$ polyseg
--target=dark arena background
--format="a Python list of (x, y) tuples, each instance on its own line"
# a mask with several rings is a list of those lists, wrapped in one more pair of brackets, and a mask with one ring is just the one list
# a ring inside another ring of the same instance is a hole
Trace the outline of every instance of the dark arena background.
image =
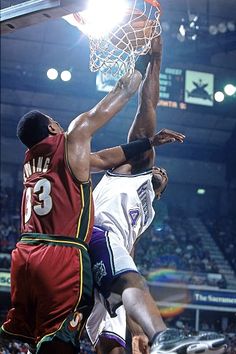
[[(158, 129), (167, 128), (181, 132), (187, 136), (183, 145), (173, 144), (158, 148), (156, 164), (165, 168), (169, 175), (169, 184), (163, 198), (155, 204), (156, 214), (154, 222), (139, 242), (136, 252), (136, 261), (142, 274), (146, 277), (151, 291), (169, 326), (196, 331), (214, 330), (226, 335), (229, 344), (227, 354), (236, 354), (236, 108), (236, 0), (161, 0), (162, 13), (161, 18), (163, 45), (163, 56), (160, 81), (160, 101), (157, 111)], [(11, 252), (19, 238), (20, 204), (22, 189), (22, 164), (24, 156), (24, 148), (16, 138), (16, 126), (20, 117), (29, 110), (38, 109), (55, 118), (66, 129), (71, 119), (89, 109), (99, 101), (114, 82), (114, 78), (108, 77), (102, 81), (100, 73), (90, 73), (89, 68), (89, 47), (87, 38), (60, 17), (84, 8), (86, 1), (43, 1), (21, 1), (1, 0), (1, 178), (0, 265), (0, 319), (2, 324), (10, 304), (10, 264)], [(93, 137), (93, 151), (124, 143), (136, 109), (136, 95), (123, 111)], [(27, 351), (23, 343), (11, 342), (8, 347), (0, 346), (0, 353), (22, 353)], [(81, 353), (93, 353), (86, 335), (82, 342)], [(94, 187), (101, 177), (100, 173), (93, 176)]]

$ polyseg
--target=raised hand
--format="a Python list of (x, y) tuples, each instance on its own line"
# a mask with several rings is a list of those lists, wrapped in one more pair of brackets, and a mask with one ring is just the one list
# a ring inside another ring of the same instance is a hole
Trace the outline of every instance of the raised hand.
[(182, 143), (184, 142), (185, 137), (186, 136), (181, 133), (167, 129), (163, 129), (157, 133), (151, 138), (150, 139), (151, 144), (154, 146), (159, 146), (164, 144), (171, 143), (176, 141)]

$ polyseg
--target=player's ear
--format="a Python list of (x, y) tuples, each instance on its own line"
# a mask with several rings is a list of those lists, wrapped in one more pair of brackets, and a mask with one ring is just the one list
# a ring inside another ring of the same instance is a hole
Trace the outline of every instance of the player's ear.
[(48, 130), (50, 135), (56, 135), (58, 132), (58, 128), (57, 130), (58, 126), (57, 125), (53, 123), (49, 123), (48, 126)]

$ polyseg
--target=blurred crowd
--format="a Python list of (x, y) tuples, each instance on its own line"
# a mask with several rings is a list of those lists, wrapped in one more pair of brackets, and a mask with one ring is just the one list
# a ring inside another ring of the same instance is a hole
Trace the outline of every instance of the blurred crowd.
[(194, 226), (192, 220), (185, 219), (177, 217), (169, 217), (162, 225), (154, 222), (143, 237), (142, 237), (137, 245), (135, 259), (140, 271), (145, 274), (151, 271), (162, 268), (170, 268), (178, 271), (184, 282), (189, 284), (215, 286), (221, 288), (226, 288), (227, 284), (223, 274), (219, 274), (219, 269), (217, 264), (210, 254), (209, 249), (205, 248), (202, 241), (202, 237), (193, 230)]
[[(223, 274), (220, 275), (219, 266), (210, 254), (209, 248), (205, 247), (202, 241), (205, 237), (204, 230), (200, 230), (197, 218), (192, 220), (183, 216), (169, 216), (167, 211), (164, 212), (164, 218), (158, 209), (157, 217), (138, 243), (136, 250), (135, 259), (139, 269), (144, 275), (151, 271), (161, 268), (169, 268), (177, 270), (185, 283), (196, 285), (202, 285), (215, 286), (221, 288), (227, 288), (227, 283)], [(0, 268), (9, 269), (10, 265), (10, 259), (9, 255), (14, 247), (19, 237), (20, 220), (19, 207), (20, 194), (18, 193), (14, 196), (12, 189), (8, 188), (1, 191), (0, 249)], [(236, 273), (236, 222), (232, 219), (222, 219), (216, 221), (212, 220), (203, 220), (208, 230), (211, 234)]]
[[(219, 269), (215, 260), (211, 258), (210, 254), (208, 249), (204, 248), (201, 237), (192, 230), (192, 227), (186, 218), (184, 224), (180, 218), (172, 217), (165, 221), (163, 225), (158, 225), (154, 222), (152, 226), (148, 229), (139, 242), (136, 249), (135, 260), (140, 271), (145, 275), (149, 272), (161, 268), (169, 268), (178, 270), (184, 281), (189, 284), (215, 286), (222, 288), (227, 288), (227, 284), (223, 275), (219, 273)], [(9, 215), (5, 214), (1, 217), (0, 228), (0, 268), (10, 269), (10, 254), (16, 243), (19, 237), (19, 215)], [(217, 238), (216, 234), (220, 235), (219, 246), (223, 249), (225, 254), (232, 264), (236, 268), (236, 257), (235, 240), (233, 243), (234, 230), (229, 232), (229, 236), (226, 236), (228, 228), (217, 228), (212, 223), (212, 234)], [(213, 278), (212, 274), (219, 274)], [(228, 242), (225, 241), (227, 237)]]
[(206, 219), (205, 222), (212, 234), (216, 242), (221, 249), (224, 255), (236, 273), (236, 222), (235, 218), (228, 218), (225, 217), (215, 220)]

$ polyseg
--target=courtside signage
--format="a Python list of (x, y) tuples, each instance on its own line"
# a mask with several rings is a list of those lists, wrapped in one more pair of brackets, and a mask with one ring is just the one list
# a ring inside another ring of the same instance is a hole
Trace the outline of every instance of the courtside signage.
[(236, 307), (236, 293), (211, 291), (201, 291), (197, 290), (192, 292), (192, 303), (206, 305), (214, 305), (230, 307)]
[(10, 287), (10, 273), (8, 272), (0, 272), (0, 286), (3, 287)]

